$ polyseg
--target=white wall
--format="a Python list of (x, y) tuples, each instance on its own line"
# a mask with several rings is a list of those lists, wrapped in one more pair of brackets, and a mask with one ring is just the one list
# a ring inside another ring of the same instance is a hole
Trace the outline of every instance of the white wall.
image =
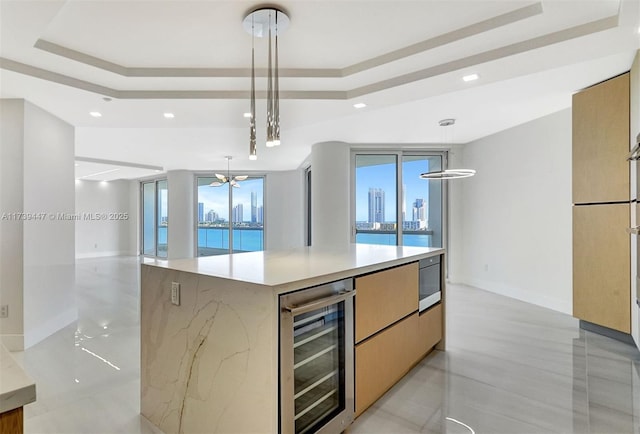
[[(14, 220), (8, 218), (0, 218), (0, 305), (9, 305), (9, 317), (0, 319), (0, 338), (7, 348), (16, 352), (24, 348), (23, 292), (23, 220)], [(24, 101), (15, 99), (0, 99), (0, 216), (5, 213), (14, 213), (23, 211), (23, 191), (22, 187), (23, 177)]]
[(74, 127), (28, 102), (24, 104), (24, 176), (23, 181), (24, 211), (28, 213), (47, 213), (47, 218), (43, 220), (28, 220), (24, 222), (24, 346), (29, 347), (77, 319), (77, 312), (74, 287), (75, 283), (75, 221), (62, 219), (59, 214), (75, 214), (74, 161)]
[(266, 213), (265, 220), (265, 250), (294, 248), (304, 246), (304, 205), (304, 190), (305, 186), (304, 171), (297, 170), (295, 171), (271, 172), (267, 174), (265, 184), (266, 195), (265, 202)]
[(128, 255), (136, 255), (137, 244), (135, 236), (136, 232), (132, 235), (132, 228), (137, 222), (137, 204), (132, 209), (131, 196), (131, 181), (122, 180), (106, 182), (79, 180), (75, 182), (76, 214), (79, 218), (76, 222), (75, 229), (75, 258), (85, 258), (105, 256)]
[(572, 227), (571, 204), (571, 159), (572, 127), (571, 110), (567, 109), (468, 144), (464, 151), (464, 167), (477, 169), (477, 176), (464, 180), (463, 191), (463, 274), (460, 278), (464, 283), (563, 312), (572, 314)]

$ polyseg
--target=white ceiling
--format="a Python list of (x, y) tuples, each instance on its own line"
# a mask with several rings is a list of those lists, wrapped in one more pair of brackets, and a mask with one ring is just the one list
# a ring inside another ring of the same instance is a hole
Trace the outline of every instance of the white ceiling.
[[(1, 0), (0, 5), (0, 97), (26, 99), (76, 126), (76, 156), (119, 169), (95, 177), (109, 179), (134, 178), (171, 169), (218, 170), (226, 167), (225, 155), (233, 155), (232, 169), (250, 171), (296, 169), (309, 154), (313, 143), (332, 140), (360, 143), (426, 144), (465, 143), (571, 106), (572, 92), (628, 70), (640, 43), (640, 5), (638, 1), (599, 0), (491, 1), (482, 0), (406, 1), (280, 1), (292, 20), (289, 28), (280, 38), (282, 146), (271, 150), (259, 145), (259, 161), (248, 161), (248, 121), (242, 114), (247, 111), (251, 38), (242, 28), (242, 18), (259, 3), (241, 0), (223, 1), (107, 1)], [(257, 68), (266, 66), (266, 41), (255, 40)], [(258, 142), (264, 142), (264, 100), (258, 99)], [(446, 136), (437, 121), (444, 118), (456, 118), (454, 130)], [(465, 83), (460, 77), (473, 71), (481, 76), (477, 81)], [(257, 77), (258, 90), (265, 90), (265, 78)], [(354, 102), (366, 102), (365, 109), (353, 109)], [(102, 112), (100, 119), (89, 116), (90, 110)], [(174, 112), (175, 119), (164, 119), (163, 112)]]

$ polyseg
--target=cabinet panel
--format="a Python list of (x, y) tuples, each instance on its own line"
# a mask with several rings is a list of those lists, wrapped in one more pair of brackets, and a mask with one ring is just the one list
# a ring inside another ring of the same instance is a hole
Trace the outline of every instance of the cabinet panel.
[(443, 328), (442, 319), (442, 305), (438, 304), (423, 312), (419, 316), (419, 337), (418, 352), (419, 356), (423, 356), (439, 342), (441, 341)]
[(372, 404), (408, 372), (419, 359), (419, 324), (418, 312), (365, 341), (355, 347), (355, 407), (357, 416)]
[(19, 407), (19, 408), (2, 413), (0, 413), (0, 433), (23, 434), (23, 407)]
[(356, 290), (355, 303), (355, 339), (356, 343), (361, 341), (411, 313), (418, 310), (418, 287), (419, 267), (417, 262), (356, 278), (355, 283)]
[(591, 203), (621, 201), (628, 201), (630, 192), (629, 175), (629, 165), (626, 159), (629, 149), (629, 74), (627, 73), (586, 89), (573, 95), (572, 115), (573, 119), (573, 203)]
[(577, 318), (626, 333), (630, 333), (630, 241), (626, 229), (629, 225), (630, 215), (630, 204), (625, 204), (606, 205), (573, 206), (573, 315)]

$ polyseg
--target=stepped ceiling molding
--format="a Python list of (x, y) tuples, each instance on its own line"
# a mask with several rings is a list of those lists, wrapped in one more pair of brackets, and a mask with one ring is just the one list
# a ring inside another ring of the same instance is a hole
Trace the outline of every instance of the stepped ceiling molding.
[[(280, 82), (284, 136), (305, 141), (291, 154), (260, 158), (260, 166), (269, 169), (291, 169), (300, 164), (314, 142), (329, 139), (363, 142), (435, 143), (441, 140), (438, 119), (457, 118), (455, 142), (464, 143), (569, 106), (571, 94), (581, 88), (628, 70), (640, 43), (640, 2), (633, 0), (477, 0), (367, 1), (296, 0), (278, 2), (291, 18), (291, 25), (280, 39)], [(218, 130), (219, 162), (226, 155), (242, 155), (247, 124), (241, 113), (248, 111), (251, 39), (242, 26), (243, 17), (261, 4), (243, 0), (172, 1), (4, 0), (0, 2), (0, 97), (25, 98), (79, 128), (167, 128), (167, 121), (156, 113), (177, 112), (170, 128), (182, 129), (202, 157), (205, 135), (190, 129), (209, 128)], [(148, 157), (150, 142), (163, 143), (164, 138), (138, 130), (135, 143), (147, 156), (130, 151), (134, 139), (119, 138), (129, 144), (129, 153), (112, 144), (110, 155), (79, 142), (78, 153), (84, 157), (169, 167), (168, 161)], [(266, 40), (255, 39), (257, 76), (266, 76)], [(266, 92), (264, 80), (257, 80), (258, 118)], [(424, 127), (402, 125), (409, 119), (415, 119), (420, 112)], [(462, 76), (476, 72), (481, 79), (463, 83)], [(197, 163), (173, 158), (187, 168), (198, 169)], [(86, 114), (99, 109), (105, 115), (95, 120)], [(352, 108), (357, 101), (368, 104), (362, 111)], [(380, 122), (397, 130), (382, 130)], [(360, 127), (361, 135), (351, 133)], [(224, 145), (223, 140), (239, 144)]]

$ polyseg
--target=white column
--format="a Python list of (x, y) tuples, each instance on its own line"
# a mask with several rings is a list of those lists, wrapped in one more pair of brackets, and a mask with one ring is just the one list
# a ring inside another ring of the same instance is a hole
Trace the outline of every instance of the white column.
[(23, 210), (23, 157), (24, 127), (24, 100), (10, 99), (1, 99), (0, 104), (0, 217), (4, 214), (6, 218), (0, 218), (0, 304), (9, 306), (9, 318), (0, 318), (0, 338), (9, 350), (18, 351), (24, 349), (23, 294), (23, 221), (10, 219), (6, 216)]
[(167, 171), (168, 191), (168, 259), (190, 258), (195, 256), (195, 217), (194, 213), (195, 205), (194, 193), (195, 189), (195, 178), (193, 173), (185, 170)]
[(349, 243), (352, 220), (350, 214), (350, 147), (347, 143), (339, 142), (324, 142), (313, 145), (311, 159), (312, 181), (312, 246), (331, 247)]

